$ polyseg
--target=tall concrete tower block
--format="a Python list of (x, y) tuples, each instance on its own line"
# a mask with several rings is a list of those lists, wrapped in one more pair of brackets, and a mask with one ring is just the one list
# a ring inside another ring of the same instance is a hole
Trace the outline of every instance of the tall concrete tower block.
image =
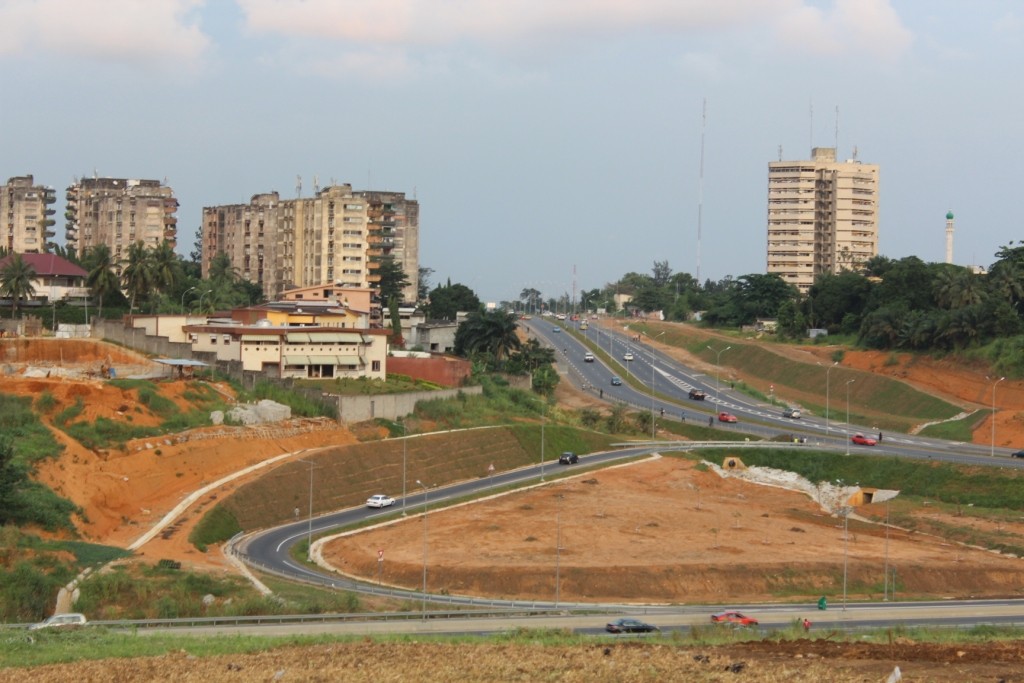
[(948, 265), (953, 263), (953, 246), (954, 224), (954, 215), (952, 211), (948, 211), (946, 215), (946, 250), (945, 261)]

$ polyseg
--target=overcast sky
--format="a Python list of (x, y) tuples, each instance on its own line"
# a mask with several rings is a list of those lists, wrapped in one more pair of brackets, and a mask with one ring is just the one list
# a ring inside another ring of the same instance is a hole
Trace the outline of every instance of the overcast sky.
[[(463, 282), (488, 302), (516, 298), (525, 286), (553, 296), (601, 286), (630, 271), (650, 273), (654, 261), (667, 260), (674, 271), (715, 279), (765, 271), (767, 163), (779, 159), (808, 159), (810, 146), (838, 146), (840, 156), (880, 165), (880, 253), (943, 261), (947, 209), (956, 213), (955, 263), (988, 266), (999, 247), (1024, 236), (1019, 222), (1023, 143), (1024, 4), (1013, 0), (268, 0), (0, 0), (0, 181), (27, 173), (60, 192), (82, 175), (167, 180), (179, 199), (179, 253), (191, 251), (203, 206), (248, 202), (253, 194), (275, 190), (292, 199), (301, 175), (303, 196), (311, 196), (314, 179), (351, 183), (355, 189), (401, 190), (421, 203), (421, 265), (435, 269), (433, 283)], [(56, 229), (63, 243), (62, 209)]]

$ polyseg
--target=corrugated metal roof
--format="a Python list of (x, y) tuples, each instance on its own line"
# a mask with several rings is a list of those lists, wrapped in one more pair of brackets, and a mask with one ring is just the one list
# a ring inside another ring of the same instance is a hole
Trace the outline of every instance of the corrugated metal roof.
[(280, 337), (277, 335), (265, 335), (255, 334), (247, 335), (243, 334), (241, 337), (241, 342), (254, 341), (279, 341)]

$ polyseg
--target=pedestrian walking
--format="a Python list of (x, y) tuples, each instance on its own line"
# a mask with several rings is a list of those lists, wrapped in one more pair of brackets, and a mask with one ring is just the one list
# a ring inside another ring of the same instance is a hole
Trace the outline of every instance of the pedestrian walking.
[(680, 414), (681, 418), (681, 421), (684, 422), (686, 421), (686, 417), (685, 412), (681, 412)]
[(708, 421), (708, 426), (713, 428), (714, 420), (713, 416), (709, 416)]
[(811, 623), (808, 618), (804, 618), (802, 622), (802, 626), (803, 626), (805, 632), (809, 632), (811, 625)]
[(883, 436), (882, 432), (879, 432), (877, 441), (880, 443), (882, 442)]

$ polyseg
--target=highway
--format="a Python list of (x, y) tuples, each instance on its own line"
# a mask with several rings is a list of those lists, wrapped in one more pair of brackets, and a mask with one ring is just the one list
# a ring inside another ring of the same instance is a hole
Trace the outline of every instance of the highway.
[[(715, 607), (651, 606), (640, 609), (636, 605), (494, 600), (462, 596), (439, 596), (375, 585), (324, 572), (291, 558), (291, 549), (306, 538), (353, 525), (387, 521), (422, 512), (425, 504), (432, 509), (493, 491), (534, 485), (563, 472), (598, 466), (678, 448), (734, 448), (747, 446), (744, 442), (650, 443), (582, 456), (579, 464), (567, 468), (557, 464), (558, 453), (548, 453), (546, 462), (509, 472), (412, 493), (388, 509), (351, 508), (249, 534), (229, 544), (243, 562), (278, 576), (329, 587), (422, 602), (424, 608), (477, 609), (484, 607), (497, 610), (529, 608), (562, 610), (565, 614), (487, 619), (437, 618), (352, 621), (330, 624), (276, 625), (274, 629), (328, 629), (340, 632), (493, 632), (521, 626), (601, 630), (601, 618), (569, 615), (572, 610), (605, 610), (609, 614), (637, 614), (669, 631), (706, 623)], [(720, 382), (681, 364), (650, 346), (617, 331), (587, 330), (586, 339), (613, 358), (620, 358), (629, 348), (635, 360), (611, 368), (600, 359), (584, 363), (583, 356), (590, 349), (554, 320), (533, 320), (526, 323), (531, 335), (555, 349), (559, 363), (599, 398), (656, 412), (657, 418), (702, 421), (724, 409), (738, 416), (740, 422), (728, 425), (713, 421), (715, 428), (740, 431), (754, 440), (789, 432), (807, 440), (802, 446), (819, 450), (930, 459), (959, 463), (1020, 467), (1024, 463), (1010, 457), (1005, 449), (998, 450), (995, 464), (988, 448), (915, 436), (891, 434), (878, 447), (849, 447), (846, 436), (864, 428), (810, 416), (795, 421), (782, 417), (780, 409), (718, 386)], [(1024, 603), (1009, 601), (955, 601), (935, 603), (852, 603), (820, 613), (814, 605), (727, 606), (755, 613), (763, 629), (789, 626), (794, 619), (809, 617), (818, 628), (860, 628), (901, 624), (973, 624), (1024, 623)], [(613, 375), (636, 378), (643, 387), (640, 391), (625, 380), (621, 386), (611, 386)], [(690, 401), (686, 396), (692, 387), (707, 392), (706, 401)]]

